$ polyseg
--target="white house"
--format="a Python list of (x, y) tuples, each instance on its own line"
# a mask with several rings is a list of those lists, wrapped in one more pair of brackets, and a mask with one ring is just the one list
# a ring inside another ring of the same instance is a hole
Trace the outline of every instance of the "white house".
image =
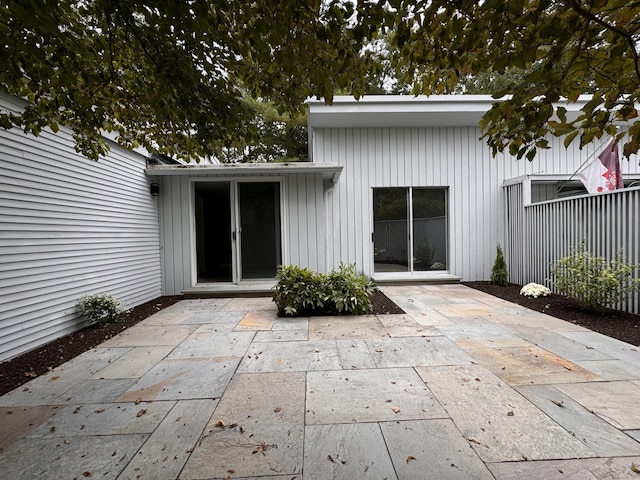
[[(431, 281), (488, 280), (497, 247), (508, 238), (506, 226), (505, 209), (505, 185), (524, 182), (528, 202), (546, 200), (575, 188), (572, 175), (606, 143), (565, 149), (561, 139), (551, 138), (551, 147), (531, 162), (500, 154), (495, 159), (480, 137), (478, 121), (494, 100), (487, 96), (370, 96), (357, 101), (350, 97), (336, 97), (331, 107), (319, 101), (309, 102), (309, 135), (311, 163), (282, 164), (192, 165), (150, 164), (144, 156), (112, 144), (108, 158), (93, 163), (75, 152), (69, 130), (29, 137), (16, 128), (0, 134), (0, 361), (80, 327), (81, 322), (74, 307), (78, 298), (87, 293), (111, 292), (132, 306), (162, 295), (187, 295), (269, 292), (279, 264), (296, 264), (325, 272), (344, 262), (354, 264), (377, 281)], [(639, 162), (622, 160), (622, 171), (628, 181), (640, 179)], [(22, 102), (2, 94), (0, 108), (19, 109)]]
[[(160, 185), (163, 294), (196, 293), (224, 289), (269, 287), (278, 264), (297, 264), (326, 272), (344, 262), (354, 264), (377, 281), (457, 281), (488, 280), (498, 244), (504, 243), (503, 183), (526, 175), (535, 201), (553, 198), (563, 184), (562, 194), (576, 188), (575, 172), (595, 155), (605, 142), (579, 149), (576, 142), (565, 150), (561, 138), (551, 138), (551, 149), (541, 152), (533, 162), (502, 155), (494, 157), (480, 138), (479, 119), (495, 100), (487, 96), (368, 96), (356, 102), (352, 97), (336, 97), (331, 107), (318, 100), (309, 102), (309, 130), (311, 163), (201, 166), (157, 166), (146, 171)], [(627, 179), (640, 178), (638, 163), (622, 160), (622, 168)], [(581, 107), (581, 102), (568, 106), (575, 111)]]

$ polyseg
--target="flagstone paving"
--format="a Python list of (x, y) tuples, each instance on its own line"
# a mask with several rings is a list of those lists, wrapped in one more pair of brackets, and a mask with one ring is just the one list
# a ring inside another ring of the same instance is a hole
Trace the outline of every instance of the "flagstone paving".
[(240, 298), (185, 300), (161, 311), (110, 340), (0, 398), (0, 471), (3, 479), (72, 478), (180, 480), (245, 479), (511, 479), (640, 479), (640, 353), (638, 348), (460, 285), (384, 286), (383, 291), (407, 312), (403, 315), (342, 317), (279, 318), (270, 298)]

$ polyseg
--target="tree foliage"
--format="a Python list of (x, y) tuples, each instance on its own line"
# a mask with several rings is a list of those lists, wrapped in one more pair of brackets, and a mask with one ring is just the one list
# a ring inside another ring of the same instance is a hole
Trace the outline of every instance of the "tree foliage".
[[(578, 137), (581, 147), (606, 133), (622, 138), (625, 132), (616, 132), (615, 122), (632, 121), (622, 149), (626, 157), (640, 149), (640, 124), (636, 107), (640, 91), (640, 3), (636, 0), (459, 0), (419, 0), (415, 1), (389, 0), (387, 9), (381, 12), (364, 7), (359, 10), (361, 24), (383, 24), (395, 32), (392, 44), (393, 60), (402, 81), (413, 84), (413, 94), (451, 93), (462, 79), (487, 74), (500, 76), (517, 68), (523, 75), (520, 80), (494, 92), (496, 98), (509, 94), (510, 98), (495, 104), (482, 120), (484, 136), (494, 153), (505, 151), (520, 158), (533, 159), (538, 148), (547, 148), (546, 134), (565, 136), (566, 146)], [(578, 118), (567, 117), (565, 108), (553, 105), (564, 98), (574, 103), (582, 93), (593, 93), (593, 99), (586, 104)]]
[[(640, 150), (640, 124), (636, 107), (640, 94), (640, 0), (370, 0), (366, 1), (312, 0), (295, 2), (198, 0), (6, 0), (0, 4), (0, 88), (27, 99), (27, 109), (21, 114), (0, 113), (0, 127), (19, 126), (35, 135), (47, 126), (55, 130), (62, 124), (72, 127), (79, 150), (95, 159), (106, 150), (99, 132), (114, 130), (125, 147), (143, 145), (149, 150), (185, 158), (212, 155), (245, 139), (249, 144), (257, 132), (253, 110), (242, 100), (243, 94), (272, 101), (280, 113), (301, 110), (305, 98), (318, 95), (330, 102), (335, 91), (360, 96), (367, 91), (381, 90), (380, 78), (392, 70), (402, 91), (410, 84), (412, 94), (453, 93), (462, 82), (490, 80), (496, 89), (494, 97), (511, 96), (497, 103), (482, 119), (483, 134), (494, 154), (505, 151), (520, 158), (532, 159), (539, 148), (547, 148), (547, 135), (565, 136), (565, 145), (577, 139), (582, 146), (606, 134), (619, 136), (626, 157)], [(575, 119), (556, 103), (565, 98), (574, 103), (583, 92), (594, 95)], [(379, 38), (389, 38), (391, 47), (387, 53), (370, 47)], [(615, 130), (618, 121), (631, 122), (627, 132)]]
[(79, 151), (94, 159), (107, 151), (100, 131), (116, 131), (120, 143), (128, 147), (143, 146), (150, 150), (185, 158), (212, 155), (242, 139), (249, 139), (256, 134), (252, 110), (242, 100), (243, 88), (257, 98), (274, 99), (282, 110), (300, 110), (305, 99), (316, 94), (330, 100), (337, 87), (357, 96), (364, 92), (366, 61), (359, 54), (361, 47), (348, 22), (354, 12), (350, 3), (313, 0), (298, 2), (195, 0), (5, 0), (0, 5), (0, 85), (4, 90), (27, 99), (26, 111), (18, 114), (0, 113), (0, 127), (20, 126), (27, 132), (37, 134), (46, 126), (55, 131), (63, 124), (72, 127)]

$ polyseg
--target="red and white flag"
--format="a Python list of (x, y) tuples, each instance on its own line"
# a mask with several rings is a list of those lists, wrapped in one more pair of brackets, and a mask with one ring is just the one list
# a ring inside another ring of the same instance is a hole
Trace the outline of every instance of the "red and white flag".
[(582, 182), (589, 193), (598, 193), (618, 189), (624, 187), (619, 161), (618, 149), (616, 140), (612, 139), (608, 146), (603, 150), (596, 160), (594, 160), (585, 172), (579, 175)]

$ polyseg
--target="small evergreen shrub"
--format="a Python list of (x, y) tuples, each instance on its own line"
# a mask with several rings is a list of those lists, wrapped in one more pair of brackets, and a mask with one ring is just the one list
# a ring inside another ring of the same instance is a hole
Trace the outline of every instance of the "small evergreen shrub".
[(593, 255), (587, 251), (584, 240), (577, 246), (572, 248), (570, 254), (560, 259), (552, 266), (551, 273), (554, 285), (558, 292), (576, 301), (580, 307), (586, 310), (600, 311), (605, 307), (612, 306), (627, 299), (629, 295), (640, 288), (640, 279), (633, 278), (633, 273), (640, 266), (627, 263), (626, 259), (621, 249), (617, 251), (613, 260), (609, 262), (603, 257)]
[(501, 286), (506, 286), (508, 283), (508, 272), (506, 262), (504, 258), (502, 249), (499, 244), (497, 247), (497, 252), (491, 274), (491, 283)]
[(115, 320), (122, 311), (122, 303), (114, 296), (110, 294), (95, 294), (82, 297), (77, 303), (77, 307), (81, 314), (88, 319), (90, 324), (100, 324), (109, 323)]
[(358, 314), (368, 313), (371, 309), (370, 296), (374, 289), (373, 283), (364, 274), (356, 272), (355, 265), (342, 265), (326, 275), (298, 266), (280, 266), (277, 275), (277, 283), (274, 288), (273, 299), (277, 306), (280, 315), (315, 315)]

